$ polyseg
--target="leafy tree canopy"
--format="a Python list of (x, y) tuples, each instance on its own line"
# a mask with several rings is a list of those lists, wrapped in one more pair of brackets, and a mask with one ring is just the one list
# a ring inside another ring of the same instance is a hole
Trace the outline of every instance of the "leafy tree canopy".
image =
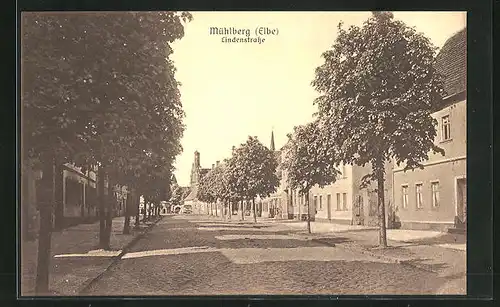
[(294, 133), (288, 135), (288, 141), (284, 148), (284, 157), (280, 167), (286, 172), (288, 181), (292, 189), (298, 189), (301, 194), (308, 193), (311, 188), (316, 184), (322, 187), (328, 184), (334, 183), (339, 172), (334, 166), (339, 164), (336, 160), (337, 154), (335, 151), (335, 147), (330, 138), (325, 135), (321, 122), (316, 121), (300, 126), (294, 127)]
[(184, 129), (182, 122), (184, 116), (173, 63), (169, 58), (173, 51), (170, 44), (184, 35), (183, 23), (191, 19), (191, 14), (182, 12), (122, 12), (81, 14), (63, 13), (54, 14), (40, 13), (28, 13), (23, 16), (22, 68), (23, 72), (23, 146), (31, 156), (55, 152), (61, 162), (76, 162), (79, 166), (93, 164), (110, 166), (109, 174), (114, 174), (115, 180), (130, 183), (141, 177), (141, 181), (160, 186), (170, 179), (174, 157), (181, 152), (180, 140)]
[(345, 30), (339, 23), (339, 33), (333, 46), (323, 54), (325, 60), (324, 64), (317, 68), (313, 85), (320, 95), (315, 102), (319, 108), (319, 115), (325, 123), (322, 127), (326, 129), (336, 145), (339, 159), (345, 163), (363, 165), (370, 163), (380, 172), (385, 161), (395, 158), (397, 164), (406, 163), (405, 170), (421, 166), (421, 162), (427, 159), (430, 151), (445, 153), (434, 144), (436, 121), (431, 117), (431, 113), (440, 107), (443, 93), (443, 80), (434, 67), (436, 49), (427, 37), (394, 18), (391, 12), (376, 12), (360, 27), (352, 26)]
[(263, 197), (268, 196), (275, 191), (279, 183), (279, 180), (276, 173), (277, 163), (273, 152), (266, 147), (255, 137), (249, 137), (246, 143), (242, 144), (237, 153), (240, 156), (235, 160), (237, 163), (237, 169), (239, 172), (241, 181), (245, 182), (245, 195), (251, 199), (259, 196)]

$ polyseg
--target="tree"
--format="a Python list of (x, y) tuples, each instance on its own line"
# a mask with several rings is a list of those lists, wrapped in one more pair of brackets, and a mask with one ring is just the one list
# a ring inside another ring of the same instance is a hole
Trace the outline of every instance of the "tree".
[(256, 222), (256, 217), (255, 198), (259, 196), (264, 197), (268, 196), (275, 191), (279, 181), (276, 174), (277, 162), (273, 152), (266, 147), (255, 137), (249, 137), (246, 143), (242, 144), (238, 151), (239, 157), (236, 167), (238, 169), (242, 183), (243, 191), (244, 195), (247, 199), (252, 201), (252, 207), (254, 222)]
[(222, 168), (220, 179), (219, 192), (220, 197), (228, 211), (228, 218), (231, 219), (232, 213), (233, 204), (238, 201), (238, 196), (236, 187), (234, 179), (231, 175), (232, 159), (225, 159), (223, 163), (219, 166)]
[[(237, 199), (237, 195), (231, 180), (229, 169), (231, 163), (227, 158), (222, 164), (217, 165), (214, 169), (210, 171), (210, 193), (215, 200), (220, 202), (223, 206), (223, 212), (227, 209), (230, 213), (231, 209), (231, 204)], [(222, 213), (222, 217), (226, 216)]]
[(309, 233), (311, 233), (310, 220), (310, 206), (309, 191), (315, 185), (323, 187), (336, 181), (336, 178), (339, 173), (335, 167), (338, 163), (335, 148), (332, 143), (330, 138), (326, 137), (321, 128), (322, 123), (317, 120), (302, 126), (295, 127), (293, 134), (288, 134), (288, 141), (284, 147), (284, 157), (280, 166), (287, 174), (288, 182), (292, 190), (298, 189), (299, 195), (305, 195), (306, 203), (308, 209), (307, 218), (307, 228)]
[(227, 188), (232, 196), (234, 201), (240, 202), (241, 212), (241, 219), (244, 220), (244, 216), (245, 212), (244, 205), (245, 192), (247, 188), (247, 182), (245, 181), (244, 174), (245, 170), (243, 166), (244, 161), (242, 160), (244, 159), (242, 147), (237, 148), (233, 147), (232, 155), (230, 159), (227, 160), (227, 163), (225, 175), (225, 182), (228, 184)]
[(213, 173), (211, 169), (209, 172), (202, 177), (199, 183), (197, 193), (197, 198), (201, 201), (207, 203), (210, 207), (210, 215), (212, 214), (211, 205), (216, 201), (213, 190)]
[[(172, 12), (164, 13), (127, 13), (112, 16), (96, 14), (94, 18), (86, 18), (87, 25), (91, 24), (92, 35), (79, 35), (80, 39), (86, 42), (90, 40), (91, 52), (96, 58), (90, 58), (91, 62), (101, 64), (97, 67), (91, 65), (86, 77), (93, 86), (89, 85), (90, 101), (95, 102), (84, 106), (89, 116), (86, 122), (87, 131), (82, 135), (85, 146), (78, 151), (88, 160), (100, 162), (100, 177), (105, 178), (112, 184), (122, 179), (125, 172), (143, 167), (155, 173), (141, 172), (139, 183), (148, 182), (142, 189), (148, 199), (146, 203), (158, 203), (162, 180), (167, 177), (157, 172), (168, 173), (168, 169), (174, 158), (181, 150), (179, 142), (183, 128), (181, 122), (183, 114), (179, 98), (178, 84), (174, 77), (175, 69), (172, 62), (168, 58), (172, 51), (169, 44), (183, 35), (182, 19), (189, 18), (188, 15)], [(109, 240), (112, 218), (108, 207), (104, 225), (100, 241), (103, 248), (109, 248)], [(96, 35), (106, 38), (101, 47), (94, 39)], [(154, 164), (148, 165), (140, 161), (146, 157), (152, 157), (146, 160)], [(101, 200), (101, 212), (106, 211), (103, 204), (105, 200)], [(77, 64), (89, 63), (88, 57)], [(158, 156), (162, 156), (164, 160), (158, 164)], [(108, 176), (109, 172), (114, 172), (113, 176)]]
[(421, 162), (427, 159), (430, 151), (443, 153), (445, 152), (434, 144), (436, 121), (431, 117), (431, 113), (439, 108), (443, 93), (443, 84), (442, 77), (434, 67), (435, 53), (436, 49), (427, 37), (394, 18), (391, 12), (375, 12), (361, 27), (352, 26), (345, 30), (339, 23), (339, 33), (333, 47), (322, 54), (326, 62), (316, 69), (315, 77), (312, 84), (321, 95), (315, 101), (319, 109), (319, 115), (325, 122), (324, 127), (338, 149), (339, 159), (346, 164), (371, 165), (373, 171), (363, 178), (363, 187), (372, 181), (377, 181), (379, 226), (380, 224), (379, 240), (380, 246), (387, 246), (385, 223), (384, 187), (385, 163), (394, 160), (398, 165), (405, 163), (405, 171), (423, 167)]
[[(137, 183), (138, 176), (128, 176), (142, 166), (141, 160), (147, 152), (154, 152), (165, 157), (163, 168), (172, 165), (175, 156), (182, 150), (179, 142), (183, 129), (182, 121), (183, 115), (173, 62), (168, 58), (173, 51), (169, 44), (183, 36), (183, 23), (191, 18), (190, 13), (164, 12), (144, 13), (129, 12), (123, 13), (61, 14), (31, 13), (23, 14), (22, 70), (23, 156), (28, 159), (34, 157), (49, 165), (73, 162), (80, 166), (97, 165), (100, 202), (100, 246), (108, 249), (112, 215), (111, 200), (104, 197), (104, 180), (108, 181), (108, 187), (125, 182)], [(61, 221), (62, 213), (60, 205), (56, 205), (56, 222)], [(51, 215), (43, 214), (42, 224), (48, 224), (44, 217)], [(42, 253), (48, 253), (50, 246), (45, 246)], [(50, 235), (50, 227), (42, 227), (43, 231), (48, 230)], [(37, 264), (48, 268), (48, 264)], [(39, 289), (49, 288), (46, 284)]]
[(275, 192), (279, 182), (278, 176), (276, 174), (277, 162), (273, 152), (266, 147), (255, 137), (249, 137), (246, 143), (242, 147), (243, 161), (244, 163), (245, 175), (244, 179), (248, 182), (246, 193), (247, 198), (252, 200), (252, 207), (254, 222), (257, 222), (257, 217), (255, 205), (255, 197), (266, 197)]
[[(28, 13), (22, 18), (22, 86), (21, 90), (22, 102), (21, 158), (23, 165), (31, 167), (32, 162), (36, 164), (43, 170), (43, 178), (38, 184), (38, 195), (37, 204), (40, 214), (40, 228), (39, 233), (36, 283), (35, 290), (37, 294), (46, 294), (49, 290), (49, 278), (52, 220), (52, 213), (61, 207), (62, 195), (62, 187), (57, 183), (63, 179), (59, 165), (71, 161), (72, 145), (78, 141), (76, 136), (82, 129), (75, 120), (77, 116), (72, 110), (73, 107), (61, 98), (70, 96), (72, 90), (67, 87), (57, 85), (57, 81), (67, 79), (68, 71), (60, 68), (63, 60), (53, 52), (54, 43), (60, 35), (58, 21), (48, 18), (38, 19)], [(50, 29), (54, 35), (48, 35)]]
[[(225, 195), (225, 188), (224, 184), (225, 176), (225, 169), (223, 165), (219, 163), (215, 168), (211, 170), (211, 193), (215, 199), (216, 211), (216, 216), (218, 215), (217, 213), (220, 201), (225, 205), (225, 202), (227, 195)], [(220, 216), (224, 218), (223, 212)]]
[(177, 206), (181, 205), (182, 201), (184, 197), (182, 188), (177, 184), (173, 184), (172, 187), (172, 189), (170, 201), (172, 205)]

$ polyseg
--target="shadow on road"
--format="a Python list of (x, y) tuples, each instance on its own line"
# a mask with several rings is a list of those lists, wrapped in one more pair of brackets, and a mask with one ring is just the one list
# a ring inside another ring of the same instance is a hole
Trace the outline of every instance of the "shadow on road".
[(429, 262), (434, 260), (433, 259), (425, 258), (416, 258), (418, 259), (413, 259), (405, 261), (402, 262), (402, 264), (412, 265), (412, 266), (429, 271), (434, 272), (438, 272), (443, 270), (444, 269), (449, 268), (449, 265), (448, 265), (444, 263), (431, 263)]
[(406, 240), (402, 242), (407, 243), (415, 245), (424, 245), (447, 244), (466, 244), (466, 235), (460, 234), (443, 234), (436, 237), (411, 240)]

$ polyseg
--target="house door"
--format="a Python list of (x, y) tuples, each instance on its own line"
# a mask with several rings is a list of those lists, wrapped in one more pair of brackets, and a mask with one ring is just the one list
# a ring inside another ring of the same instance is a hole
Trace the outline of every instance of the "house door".
[(457, 179), (457, 214), (458, 222), (462, 224), (466, 224), (467, 212), (467, 197), (466, 178), (459, 178), (461, 179)]

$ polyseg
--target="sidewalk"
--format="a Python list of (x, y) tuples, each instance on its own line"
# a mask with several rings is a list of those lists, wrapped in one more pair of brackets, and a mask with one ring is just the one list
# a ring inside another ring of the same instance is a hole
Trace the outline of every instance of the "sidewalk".
[[(339, 224), (328, 222), (321, 222), (314, 221), (310, 222), (311, 226), (311, 232), (315, 234), (327, 234), (343, 232), (349, 231), (368, 230), (374, 230), (378, 228), (374, 227), (370, 227), (357, 225)], [(275, 223), (282, 224), (287, 226), (293, 229), (301, 230), (301, 233), (307, 233), (307, 222), (302, 221), (298, 221), (292, 222), (285, 220), (275, 220)]]
[[(104, 272), (122, 250), (155, 222), (141, 223), (140, 229), (134, 229), (135, 219), (131, 218), (131, 233), (127, 235), (122, 235), (125, 217), (113, 218), (111, 238), (111, 252), (104, 253), (97, 250), (99, 238), (99, 222), (91, 224), (82, 224), (57, 232), (52, 233), (51, 259), (49, 277), (49, 289), (53, 295), (78, 295), (83, 286)], [(34, 295), (37, 261), (38, 240), (21, 243), (21, 296), (30, 296)], [(72, 254), (80, 254), (79, 256), (67, 257)]]
[[(466, 250), (466, 240), (464, 235), (456, 234), (451, 234), (433, 231), (401, 229), (387, 229), (387, 239), (397, 246), (410, 245), (435, 245), (440, 247), (464, 251)], [(371, 227), (355, 225), (338, 224), (327, 222), (311, 222), (311, 231), (313, 236), (328, 236), (348, 232), (366, 232), (370, 234), (360, 235), (358, 240), (366, 239), (370, 242), (376, 242), (373, 244), (378, 244), (378, 227)], [(278, 220), (274, 222), (284, 225), (299, 232), (296, 233), (308, 235), (307, 230), (307, 222), (283, 222)]]

